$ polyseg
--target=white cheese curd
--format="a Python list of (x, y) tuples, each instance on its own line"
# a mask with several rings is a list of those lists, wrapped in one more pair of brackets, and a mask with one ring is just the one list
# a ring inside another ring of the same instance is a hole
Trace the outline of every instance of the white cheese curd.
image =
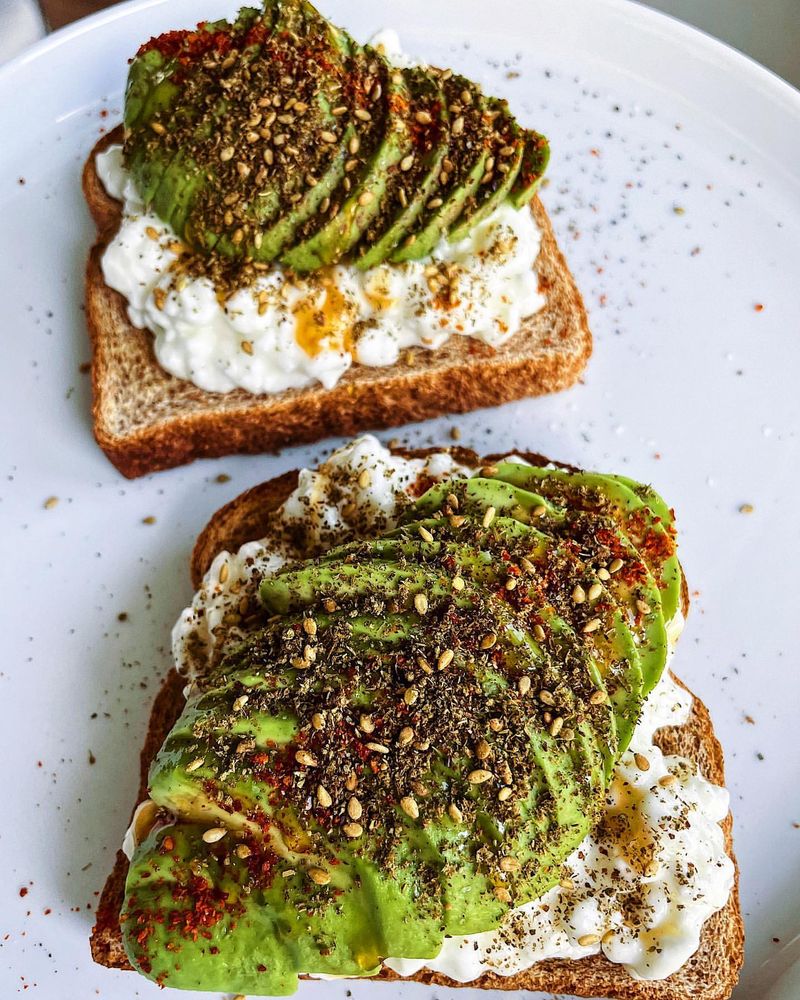
[[(409, 347), (437, 350), (452, 336), (468, 336), (498, 348), (519, 330), (523, 318), (539, 311), (545, 303), (534, 269), (540, 246), (540, 233), (531, 213), (504, 203), (457, 244), (443, 239), (427, 260), (396, 265), (381, 265), (363, 272), (350, 265), (337, 265), (310, 277), (291, 279), (277, 266), (221, 303), (209, 278), (177, 275), (173, 268), (185, 248), (171, 228), (151, 212), (146, 211), (123, 164), (121, 146), (113, 146), (96, 156), (97, 173), (109, 194), (123, 202), (122, 223), (101, 257), (105, 283), (126, 297), (131, 324), (153, 332), (155, 356), (163, 369), (208, 391), (227, 392), (239, 388), (255, 394), (272, 393), (316, 383), (331, 389), (353, 363), (376, 367), (392, 366)], [(432, 290), (426, 269), (435, 264), (448, 270), (448, 295)]]
[[(666, 671), (645, 704), (630, 747), (618, 763), (609, 788), (604, 819), (563, 864), (561, 883), (534, 901), (513, 910), (498, 930), (447, 940), (437, 958), (424, 960), (386, 958), (385, 965), (402, 975), (410, 975), (424, 967), (466, 983), (489, 971), (510, 976), (546, 958), (579, 958), (600, 952), (638, 979), (661, 979), (673, 973), (697, 950), (702, 922), (727, 903), (735, 873), (727, 854), (720, 822), (728, 813), (728, 792), (704, 779), (689, 759), (664, 755), (652, 740), (656, 729), (688, 721), (693, 699)], [(352, 536), (354, 525), (348, 514), (358, 508), (360, 529), (372, 533), (392, 527), (404, 506), (430, 482), (473, 473), (444, 453), (410, 460), (394, 456), (372, 436), (363, 436), (337, 451), (317, 471), (302, 470), (297, 488), (274, 515), (275, 528), (270, 537), (244, 545), (236, 554), (223, 552), (216, 557), (190, 607), (183, 612), (173, 631), (173, 648), (177, 669), (191, 677), (202, 671), (227, 642), (237, 639), (236, 615), (243, 597), (254, 600), (258, 579), (280, 567), (291, 555), (287, 539), (294, 538), (300, 525), (307, 545), (330, 545)], [(674, 647), (684, 622), (680, 612), (668, 626), (670, 645)]]

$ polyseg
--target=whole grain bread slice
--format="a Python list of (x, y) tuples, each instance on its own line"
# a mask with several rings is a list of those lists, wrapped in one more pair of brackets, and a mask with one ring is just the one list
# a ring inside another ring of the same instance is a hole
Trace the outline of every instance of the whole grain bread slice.
[(498, 350), (471, 338), (453, 337), (435, 352), (419, 348), (404, 351), (402, 362), (383, 368), (354, 365), (330, 391), (318, 385), (261, 396), (238, 389), (226, 394), (208, 392), (165, 372), (155, 360), (151, 334), (130, 324), (124, 298), (105, 284), (100, 261), (121, 220), (121, 204), (107, 194), (95, 170), (96, 154), (123, 139), (121, 126), (98, 140), (83, 169), (83, 191), (99, 234), (90, 253), (86, 273), (86, 314), (92, 346), (93, 417), (95, 438), (114, 465), (126, 476), (134, 477), (194, 460), (234, 453), (274, 452), (286, 445), (415, 421), (447, 413), (461, 412), (567, 388), (578, 379), (591, 354), (592, 340), (582, 299), (555, 239), (550, 221), (538, 196), (531, 208), (543, 236), (535, 271), (547, 304)]
[[(731, 814), (722, 823), (727, 851), (736, 868), (734, 887), (725, 907), (705, 921), (699, 949), (679, 971), (664, 980), (649, 982), (634, 980), (622, 966), (611, 963), (601, 954), (577, 960), (557, 959), (542, 961), (525, 971), (508, 977), (488, 973), (469, 985), (485, 989), (535, 991), (582, 997), (604, 997), (610, 1000), (728, 1000), (736, 984), (744, 956), (744, 931), (739, 902), (739, 874), (733, 850)], [(271, 518), (297, 485), (298, 473), (294, 470), (246, 491), (216, 512), (198, 537), (189, 566), (193, 586), (197, 588), (215, 556), (222, 550), (235, 551), (244, 543), (268, 535)], [(723, 751), (714, 733), (708, 708), (694, 695), (692, 713), (686, 725), (659, 729), (654, 740), (664, 753), (682, 755), (694, 761), (703, 775), (715, 784), (724, 785)], [(129, 861), (120, 850), (102, 892), (91, 937), (91, 956), (101, 965), (121, 969), (131, 968), (123, 947), (119, 922)], [(172, 668), (155, 700), (140, 761), (140, 783), (137, 804), (147, 799), (147, 774), (152, 760), (182, 710), (185, 680)], [(502, 457), (496, 454), (482, 458), (464, 447), (450, 449), (457, 461), (475, 467)], [(424, 970), (411, 977), (415, 981), (450, 987), (466, 985)], [(407, 457), (422, 457), (439, 448), (396, 452)], [(537, 453), (522, 453), (533, 464), (546, 464), (549, 460)], [(403, 980), (388, 969), (377, 978), (382, 981)], [(685, 582), (682, 595), (684, 615), (688, 612), (689, 599)]]

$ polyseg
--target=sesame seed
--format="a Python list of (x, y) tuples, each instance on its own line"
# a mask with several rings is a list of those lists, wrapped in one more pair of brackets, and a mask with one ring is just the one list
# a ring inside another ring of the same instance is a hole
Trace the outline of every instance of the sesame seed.
[(658, 784), (662, 787), (667, 788), (675, 785), (678, 781), (677, 777), (673, 774), (668, 774), (659, 779)]
[(497, 797), (500, 802), (505, 802), (511, 797), (512, 793), (512, 789), (508, 786), (503, 786), (499, 791)]
[(359, 820), (363, 813), (363, 807), (357, 797), (353, 796), (349, 800), (347, 806), (347, 813), (351, 820)]
[(367, 734), (374, 732), (375, 727), (374, 722), (371, 716), (366, 714), (362, 714), (359, 719), (359, 727), (361, 731)]
[(359, 205), (364, 206), (369, 205), (374, 199), (374, 194), (368, 190), (363, 192), (359, 196), (358, 201)]
[(582, 586), (578, 585), (573, 589), (572, 595), (572, 601), (577, 604), (583, 603), (586, 598), (586, 594)]
[(583, 626), (582, 631), (585, 634), (589, 634), (594, 632), (601, 628), (602, 623), (599, 618), (594, 618), (589, 621)]
[(597, 574), (599, 579), (604, 582), (610, 579), (610, 572), (605, 568), (603, 567), (599, 569)]
[(464, 129), (465, 121), (463, 116), (460, 115), (455, 118), (451, 124), (451, 131), (453, 135), (458, 135), (462, 133)]
[(601, 690), (596, 690), (590, 696), (589, 700), (592, 705), (598, 705), (604, 703), (607, 699), (607, 695), (605, 691)]
[(440, 671), (444, 669), (454, 660), (454, 651), (451, 649), (445, 649), (439, 656), (437, 662), (437, 667)]
[(418, 699), (419, 693), (415, 687), (412, 686), (405, 689), (403, 696), (404, 703), (409, 706), (415, 704)]
[(484, 527), (489, 527), (494, 519), (496, 514), (496, 508), (490, 505), (486, 510), (483, 517), (482, 523)]
[(467, 779), (470, 784), (482, 784), (490, 780), (493, 776), (491, 772), (485, 769), (475, 769), (468, 773)]
[(360, 823), (354, 822), (346, 823), (342, 828), (344, 833), (350, 839), (357, 839), (363, 835), (363, 827)]
[(360, 140), (358, 136), (353, 136), (349, 141), (348, 146), (348, 150), (351, 155), (355, 155), (358, 151), (360, 147)]
[(309, 752), (305, 750), (298, 750), (295, 754), (295, 761), (302, 766), (314, 767), (318, 766), (317, 758)]
[(242, 351), (248, 355), (252, 356), (254, 352), (253, 345), (251, 341), (241, 341), (241, 347)]
[(429, 675), (433, 673), (433, 669), (426, 659), (423, 657), (418, 657), (416, 662), (420, 669), (425, 673)]
[(348, 174), (358, 167), (360, 161), (355, 157), (348, 160), (345, 164), (345, 170)]
[(382, 744), (374, 742), (369, 742), (365, 744), (367, 748), (372, 751), (381, 754), (387, 754), (390, 752), (390, 748)]
[(635, 763), (638, 769), (645, 772), (650, 770), (650, 760), (644, 755), (640, 753), (635, 753), (634, 756)]
[(513, 901), (510, 892), (503, 886), (496, 886), (494, 889), (494, 894), (497, 900), (503, 903), (509, 904)]
[(549, 729), (550, 735), (555, 738), (559, 735), (563, 727), (564, 723), (564, 719), (558, 715), (552, 722)]
[(466, 585), (462, 577), (454, 577), (452, 581), (452, 586), (453, 590), (458, 591), (463, 591)]
[(436, 209), (442, 206), (443, 202), (443, 199), (439, 197), (435, 197), (427, 202), (427, 209)]
[(455, 803), (451, 803), (448, 807), (448, 814), (454, 822), (461, 823), (463, 820), (463, 815), (461, 811)]
[(332, 799), (326, 788), (321, 784), (317, 786), (316, 795), (319, 805), (325, 808), (329, 808), (332, 804)]
[(540, 504), (533, 508), (532, 512), (532, 516), (537, 517), (541, 517), (545, 515), (547, 511), (546, 505)]
[(250, 847), (245, 844), (238, 844), (233, 852), (241, 859), (245, 859), (251, 856), (252, 852)]
[(418, 533), (423, 540), (429, 543), (434, 541), (434, 537), (430, 530), (423, 525), (419, 525), (418, 529)]
[(227, 829), (220, 827), (206, 829), (202, 835), (202, 840), (206, 843), (212, 844), (218, 842), (227, 835)]
[(162, 124), (158, 122), (151, 122), (150, 125), (151, 128), (156, 134), (161, 135), (165, 134), (166, 130)]
[(427, 612), (429, 606), (427, 596), (422, 593), (417, 593), (414, 598), (414, 607), (418, 614), (423, 615)]
[(424, 110), (416, 112), (415, 116), (415, 120), (420, 124), (426, 125), (427, 124), (431, 124), (433, 119), (430, 113)]
[(540, 642), (545, 639), (545, 633), (544, 629), (540, 624), (536, 624), (533, 628), (533, 633), (536, 640)]
[(651, 612), (651, 608), (649, 604), (645, 601), (640, 599), (636, 599), (636, 605), (637, 609), (643, 614), (648, 614)]
[(555, 704), (555, 699), (552, 693), (549, 690), (543, 689), (539, 692), (538, 696), (540, 701), (544, 704), (551, 705), (551, 706)]
[(516, 589), (517, 585), (517, 581), (515, 577), (510, 577), (506, 579), (504, 586), (507, 591), (512, 591)]
[(348, 109), (346, 105), (341, 105), (332, 109), (332, 115), (338, 117), (339, 117), (347, 113)]
[(504, 729), (504, 724), (502, 718), (496, 717), (489, 720), (489, 729), (493, 732), (500, 732)]
[(481, 639), (480, 646), (481, 650), (487, 650), (491, 648), (495, 645), (497, 641), (497, 637), (495, 633), (490, 632)]
[(601, 939), (599, 935), (595, 934), (586, 934), (578, 937), (578, 944), (582, 947), (587, 947), (599, 944)]
[(400, 806), (404, 813), (413, 819), (417, 819), (419, 816), (419, 809), (416, 800), (411, 796), (405, 796), (400, 799)]
[(227, 146), (222, 149), (220, 153), (220, 160), (223, 162), (227, 162), (231, 160), (235, 154), (235, 148), (232, 146)]
[(238, 712), (242, 710), (249, 701), (249, 695), (243, 694), (235, 699), (232, 705), (232, 709), (234, 712)]
[(595, 582), (590, 587), (587, 594), (589, 601), (594, 601), (598, 599), (602, 593), (603, 589), (602, 584)]
[(615, 573), (621, 569), (623, 565), (623, 560), (619, 558), (615, 558), (611, 563), (609, 567), (609, 571), (611, 574)]
[(312, 728), (318, 731), (323, 729), (325, 724), (325, 719), (324, 715), (318, 712), (312, 713), (311, 722)]
[(466, 516), (462, 515), (452, 515), (449, 519), (450, 525), (455, 528), (462, 526), (466, 520)]
[(531, 677), (524, 675), (518, 679), (517, 686), (519, 693), (524, 696), (530, 691), (531, 685)]
[(403, 158), (400, 162), (400, 169), (404, 172), (410, 170), (414, 162), (414, 154), (409, 154)]
[(491, 754), (491, 748), (486, 740), (480, 739), (476, 745), (475, 750), (475, 755), (478, 760), (487, 760)]
[(520, 862), (517, 859), (510, 856), (505, 856), (500, 860), (499, 865), (502, 872), (516, 872), (520, 870), (521, 866)]
[[(335, 134), (326, 130), (320, 131), (320, 138), (323, 142), (328, 143), (335, 143), (337, 139)], [(276, 143), (278, 138), (276, 137)]]
[(406, 726), (401, 729), (397, 739), (398, 745), (402, 747), (410, 744), (414, 738), (414, 732), (413, 728)]
[(187, 773), (192, 773), (202, 767), (204, 763), (204, 758), (196, 758), (186, 765), (185, 769)]
[(59, 502), (59, 498), (56, 496), (50, 496), (45, 500), (43, 505), (44, 509), (49, 510), (53, 509), (57, 506)]
[(485, 478), (490, 478), (498, 473), (498, 467), (495, 465), (490, 464), (483, 466), (480, 470), (480, 475)]
[(366, 122), (371, 121), (372, 117), (370, 112), (368, 110), (359, 108), (354, 111), (355, 117), (362, 121)]
[(312, 867), (308, 869), (308, 877), (316, 884), (322, 886), (329, 884), (331, 880), (331, 877), (329, 873), (323, 869), (316, 867)]

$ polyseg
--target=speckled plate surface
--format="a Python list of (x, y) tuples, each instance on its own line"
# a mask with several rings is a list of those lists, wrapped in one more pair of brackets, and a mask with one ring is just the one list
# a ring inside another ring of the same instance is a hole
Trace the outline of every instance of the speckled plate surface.
[[(748, 60), (689, 29), (622, 0), (384, 0), (323, 0), (322, 9), (362, 37), (383, 26), (397, 26), (408, 49), (477, 77), (552, 140), (553, 158), (543, 196), (590, 310), (596, 350), (583, 384), (566, 393), (460, 418), (461, 440), (482, 452), (529, 447), (574, 463), (651, 480), (676, 508), (694, 607), (674, 668), (710, 706), (727, 755), (749, 939), (740, 998), (797, 997), (785, 974), (800, 953), (800, 813), (798, 519), (789, 508), (800, 491), (800, 95)], [(93, 909), (127, 822), (150, 702), (168, 666), (169, 628), (190, 595), (187, 560), (195, 535), (213, 511), (241, 490), (288, 468), (316, 462), (334, 442), (264, 458), (229, 458), (127, 482), (107, 463), (91, 436), (87, 341), (82, 316), (82, 269), (93, 231), (78, 188), (81, 163), (100, 132), (118, 120), (127, 58), (148, 35), (234, 10), (229, 0), (161, 0), (122, 5), (49, 38), (0, 72), (0, 238), (2, 607), (5, 654), (0, 665), (0, 753), (4, 807), (0, 835), (0, 996), (27, 992), (42, 999), (164, 997), (144, 980), (92, 966), (87, 943)], [(383, 997), (387, 987), (363, 983), (305, 984), (300, 994), (321, 999)], [(448, 442), (453, 421), (440, 420), (401, 432), (412, 443)], [(413, 984), (392, 993), (427, 1000), (432, 991)]]

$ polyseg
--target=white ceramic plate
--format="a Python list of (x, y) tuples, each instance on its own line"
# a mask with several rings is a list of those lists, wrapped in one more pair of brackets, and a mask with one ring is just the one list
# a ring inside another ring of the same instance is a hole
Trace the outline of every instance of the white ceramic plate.
[[(710, 706), (727, 755), (748, 936), (748, 958), (738, 997), (761, 998), (798, 956), (800, 848), (800, 677), (796, 666), (800, 596), (798, 518), (788, 508), (800, 491), (798, 388), (800, 381), (800, 95), (752, 62), (667, 18), (621, 0), (393, 0), (381, 3), (324, 0), (322, 9), (363, 38), (380, 26), (397, 26), (408, 49), (479, 78), (551, 139), (553, 157), (544, 198), (590, 310), (596, 350), (583, 384), (564, 394), (459, 418), (463, 442), (485, 452), (526, 446), (578, 464), (652, 480), (678, 511), (682, 556), (694, 595), (693, 611), (674, 668)], [(230, 0), (155, 0), (125, 4), (57, 33), (0, 71), (0, 292), (2, 443), (2, 606), (5, 654), (0, 669), (0, 762), (4, 806), (0, 837), (0, 996), (26, 992), (43, 999), (163, 997), (145, 980), (92, 966), (87, 943), (95, 903), (128, 819), (150, 702), (168, 666), (168, 629), (190, 595), (186, 561), (195, 536), (214, 510), (241, 490), (288, 468), (315, 462), (333, 442), (272, 457), (209, 461), (129, 483), (119, 476), (92, 442), (88, 377), (78, 367), (90, 357), (81, 308), (83, 265), (93, 232), (78, 189), (81, 164), (100, 132), (118, 120), (127, 59), (150, 34), (234, 10)], [(304, 985), (300, 994), (322, 999), (383, 996), (387, 988), (363, 982)], [(447, 442), (451, 420), (406, 429), (409, 442)], [(432, 991), (412, 984), (393, 993), (427, 1000)]]

